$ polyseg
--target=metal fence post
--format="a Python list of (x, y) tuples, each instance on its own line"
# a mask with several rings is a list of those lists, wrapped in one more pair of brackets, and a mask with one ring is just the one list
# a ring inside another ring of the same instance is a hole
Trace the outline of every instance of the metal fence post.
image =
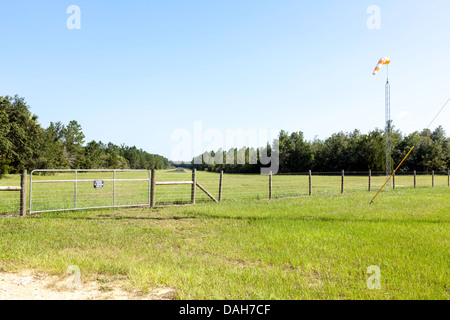
[(150, 208), (151, 204), (151, 172), (152, 171), (148, 170), (148, 205)]
[(223, 171), (222, 169), (220, 173), (219, 188), (219, 200), (217, 201), (221, 202), (222, 200), (222, 196), (223, 180)]
[(345, 193), (344, 192), (344, 170), (342, 170), (341, 183), (341, 194)]
[(371, 169), (369, 169), (369, 176), (368, 180), (369, 178), (368, 183), (368, 190), (370, 193), (371, 189)]
[(195, 167), (192, 171), (192, 180), (191, 197), (191, 203), (194, 204), (196, 203), (196, 171)]
[(269, 199), (272, 199), (272, 171), (270, 171), (269, 174)]
[(26, 215), (26, 199), (27, 185), (26, 187), (27, 181), (27, 169), (23, 170), (21, 177), (21, 181), (20, 200), (20, 216), (22, 216)]
[(309, 171), (309, 196), (313, 195), (312, 194), (312, 174), (310, 169)]
[(155, 205), (155, 197), (156, 179), (156, 170), (152, 168), (151, 173), (150, 191), (150, 207), (154, 207)]
[(31, 216), (32, 206), (32, 177), (33, 171), (31, 171), (30, 174), (30, 179), (29, 196), (29, 213)]
[(113, 207), (115, 207), (116, 203), (116, 170), (114, 170), (113, 173)]

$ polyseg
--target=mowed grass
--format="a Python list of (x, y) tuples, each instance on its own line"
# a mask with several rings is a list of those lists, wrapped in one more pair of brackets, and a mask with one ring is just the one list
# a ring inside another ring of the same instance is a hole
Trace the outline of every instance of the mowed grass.
[[(121, 277), (129, 281), (129, 289), (149, 291), (157, 287), (173, 287), (180, 299), (450, 299), (450, 277), (448, 269), (450, 262), (450, 187), (431, 188), (401, 188), (383, 191), (374, 204), (368, 205), (375, 192), (357, 191), (340, 195), (323, 195), (275, 200), (232, 201), (155, 209), (146, 208), (108, 209), (36, 214), (25, 218), (0, 218), (0, 267), (4, 272), (27, 268), (63, 276), (69, 265), (78, 265), (82, 273), (82, 280)], [(367, 267), (377, 265), (381, 271), (381, 290), (368, 290), (366, 283), (368, 278)]]

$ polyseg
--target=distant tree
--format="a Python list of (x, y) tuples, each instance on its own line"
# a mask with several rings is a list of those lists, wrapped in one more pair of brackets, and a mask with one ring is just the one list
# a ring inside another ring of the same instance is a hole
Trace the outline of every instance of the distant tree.
[(358, 161), (358, 165), (357, 170), (365, 171), (370, 169), (374, 171), (385, 171), (385, 159), (386, 155), (385, 148), (384, 132), (380, 130), (374, 130), (365, 135), (362, 136), (359, 146)]
[(91, 169), (96, 169), (107, 168), (106, 160), (107, 156), (105, 151), (102, 147), (102, 145), (101, 140), (99, 143), (93, 140), (86, 144), (85, 149), (84, 147), (85, 155), (86, 160), (87, 158), (87, 163), (89, 164)]
[(52, 123), (50, 123), (50, 126), (44, 130), (41, 136), (39, 148), (39, 156), (38, 161), (36, 165), (37, 168), (45, 169), (60, 168), (68, 168), (68, 162), (65, 156), (61, 133), (59, 128)]
[(68, 125), (64, 127), (62, 132), (64, 145), (64, 149), (66, 154), (66, 157), (71, 168), (83, 168), (90, 167), (91, 165), (89, 160), (85, 158), (83, 146), (85, 136), (84, 135), (81, 126), (76, 120), (71, 120)]
[(0, 122), (1, 126), (0, 133), (0, 174), (11, 172), (18, 172), (24, 169), (30, 169), (34, 168), (39, 158), (40, 152), (39, 147), (43, 132), (42, 128), (37, 121), (37, 116), (31, 113), (23, 98), (19, 98), (17, 95), (12, 98), (8, 96), (4, 97), (0, 97)]
[(312, 154), (311, 145), (305, 141), (303, 136), (303, 132), (295, 132), (290, 135), (291, 144), (290, 144), (293, 149), (290, 153), (290, 157), (288, 159), (288, 167), (289, 171), (294, 172), (304, 172), (310, 169), (312, 164)]
[(10, 165), (11, 161), (11, 151), (13, 147), (13, 144), (8, 137), (11, 127), (9, 120), (8, 112), (8, 107), (10, 103), (6, 98), (0, 97), (0, 178), (4, 174), (9, 172), (15, 169)]

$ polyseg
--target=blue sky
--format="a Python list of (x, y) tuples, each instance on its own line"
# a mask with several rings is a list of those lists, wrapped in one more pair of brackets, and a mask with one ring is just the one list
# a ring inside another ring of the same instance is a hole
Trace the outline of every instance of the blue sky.
[[(212, 0), (82, 1), (18, 1), (1, 1), (0, 37), (2, 41), (0, 53), (0, 95), (18, 95), (24, 97), (45, 128), (51, 122), (77, 120), (81, 125), (88, 141), (93, 140), (132, 145), (170, 158), (175, 142), (170, 139), (176, 129), (194, 130), (194, 121), (202, 121), (204, 130), (244, 129), (302, 131), (307, 139), (325, 138), (336, 132), (358, 129), (364, 133), (384, 126), (384, 102), (385, 68), (375, 77), (371, 74), (379, 58), (390, 56), (391, 109), (394, 126), (405, 134), (425, 128), (450, 96), (449, 78), (450, 62), (450, 2), (446, 0), (424, 1), (362, 1)], [(81, 30), (68, 30), (66, 9), (71, 5), (78, 5), (81, 11)], [(370, 30), (367, 26), (367, 9), (371, 4), (380, 7), (381, 30)], [(450, 105), (431, 126), (441, 125), (450, 134)]]

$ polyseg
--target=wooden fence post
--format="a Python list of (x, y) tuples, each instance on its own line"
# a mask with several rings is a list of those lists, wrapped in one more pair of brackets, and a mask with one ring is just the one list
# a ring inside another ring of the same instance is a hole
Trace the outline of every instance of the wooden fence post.
[(342, 170), (341, 183), (341, 194), (345, 193), (344, 192), (344, 170)]
[(312, 194), (312, 174), (310, 169), (309, 171), (309, 196), (313, 195)]
[(153, 169), (151, 171), (151, 177), (150, 194), (150, 207), (154, 207), (155, 205), (155, 197), (156, 179), (156, 171), (157, 170)]
[(395, 173), (395, 171), (392, 177), (393, 181), (393, 188), (395, 191), (395, 175), (396, 177)]
[(269, 174), (269, 199), (272, 199), (272, 171), (270, 171)]
[(196, 203), (196, 171), (195, 167), (192, 171), (192, 181), (191, 198), (191, 203), (194, 204)]
[(448, 187), (450, 187), (450, 170), (448, 170)]
[(432, 170), (432, 187), (434, 187), (434, 176), (435, 172), (436, 171)]
[(219, 188), (219, 200), (217, 201), (221, 202), (222, 200), (222, 196), (223, 180), (223, 171), (222, 169), (220, 173)]
[(22, 216), (26, 215), (26, 202), (27, 182), (27, 169), (23, 170), (21, 177), (21, 181), (20, 200), (20, 216)]
[(371, 189), (371, 169), (369, 169), (368, 185), (368, 190), (370, 193)]
[(416, 188), (416, 170), (414, 170), (414, 188)]

